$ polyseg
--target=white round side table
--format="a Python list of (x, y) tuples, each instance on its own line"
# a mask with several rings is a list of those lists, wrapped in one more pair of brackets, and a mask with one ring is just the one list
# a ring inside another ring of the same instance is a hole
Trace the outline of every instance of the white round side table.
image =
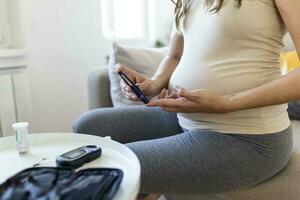
[(135, 200), (138, 194), (140, 185), (140, 165), (138, 160), (134, 153), (130, 149), (123, 145), (108, 138), (104, 138), (95, 136), (70, 133), (42, 133), (38, 134), (29, 134), (30, 148), (31, 153), (26, 156), (19, 156), (15, 148), (15, 141), (14, 137), (10, 137), (0, 138), (0, 184), (8, 178), (20, 171), (33, 166), (34, 164), (41, 163), (40, 166), (55, 167), (55, 157), (75, 148), (86, 145), (96, 145), (102, 147), (102, 154), (100, 158), (92, 162), (86, 164), (78, 169), (91, 168), (118, 168), (124, 171), (124, 177), (119, 189), (114, 199), (115, 200)]

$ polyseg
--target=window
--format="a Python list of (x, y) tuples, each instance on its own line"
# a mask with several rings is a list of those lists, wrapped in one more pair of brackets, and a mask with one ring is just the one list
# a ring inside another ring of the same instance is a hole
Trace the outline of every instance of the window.
[(7, 48), (11, 46), (11, 42), (9, 26), (8, 19), (8, 11), (7, 0), (0, 0), (0, 48)]
[(141, 40), (147, 38), (147, 21), (148, 21), (147, 17), (148, 13), (147, 6), (148, 0), (101, 0), (101, 8), (103, 31), (104, 35), (109, 38), (115, 39), (128, 40), (132, 40), (136, 39)]

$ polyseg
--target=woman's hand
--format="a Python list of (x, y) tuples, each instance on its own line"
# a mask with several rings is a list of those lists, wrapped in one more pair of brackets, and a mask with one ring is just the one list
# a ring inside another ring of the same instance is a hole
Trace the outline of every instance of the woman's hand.
[[(145, 76), (126, 66), (121, 64), (117, 64), (115, 68), (117, 73), (118, 72), (122, 71), (128, 78), (132, 80), (147, 97), (151, 98), (158, 95), (161, 91), (162, 89), (158, 81), (149, 79)], [(129, 87), (122, 79), (120, 83), (123, 93), (125, 94), (126, 98), (133, 101), (137, 101), (139, 100), (137, 96), (133, 93), (130, 87)]]
[(196, 113), (200, 112), (209, 113), (227, 113), (232, 111), (230, 104), (230, 96), (222, 96), (210, 90), (200, 90), (202, 89), (190, 91), (176, 85), (173, 92), (169, 95), (166, 90), (163, 90), (161, 94), (159, 95), (159, 99), (155, 101), (149, 103), (148, 106), (154, 107), (159, 105), (164, 110), (169, 112), (184, 113)]

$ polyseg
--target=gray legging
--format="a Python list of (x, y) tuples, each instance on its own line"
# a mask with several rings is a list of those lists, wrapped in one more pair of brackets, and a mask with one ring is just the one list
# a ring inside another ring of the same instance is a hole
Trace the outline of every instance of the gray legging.
[(273, 176), (285, 167), (289, 160), (293, 144), (293, 137), (291, 128), (275, 134), (261, 135), (224, 134), (207, 130), (193, 130), (183, 132), (177, 121), (176, 114), (164, 112), (158, 108), (149, 108), (141, 106), (135, 107), (98, 109), (89, 112), (80, 117), (73, 126), (76, 133), (83, 133), (101, 136), (110, 136), (115, 140), (125, 144), (136, 154), (140, 161), (142, 170), (141, 185), (141, 191), (147, 193), (182, 194), (202, 194), (217, 193), (255, 185)]

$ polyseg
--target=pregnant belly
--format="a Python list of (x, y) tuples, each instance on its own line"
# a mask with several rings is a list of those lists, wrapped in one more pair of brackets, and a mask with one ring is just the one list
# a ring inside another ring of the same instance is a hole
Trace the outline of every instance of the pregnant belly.
[(180, 62), (173, 74), (170, 80), (169, 88), (172, 88), (173, 85), (178, 85), (185, 88), (190, 90), (199, 89), (206, 89), (213, 90), (221, 94), (230, 94), (254, 88), (276, 79), (280, 77), (281, 75), (279, 68), (276, 65), (268, 66), (265, 65), (261, 66), (256, 63), (242, 63), (244, 64), (230, 62), (225, 64), (225, 62), (221, 63), (207, 64), (193, 62)]

